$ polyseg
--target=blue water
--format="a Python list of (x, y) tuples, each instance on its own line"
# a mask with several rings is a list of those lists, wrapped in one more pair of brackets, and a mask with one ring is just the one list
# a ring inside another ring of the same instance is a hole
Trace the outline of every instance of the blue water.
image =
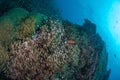
[[(120, 1), (118, 0), (56, 0), (57, 5), (60, 10), (62, 17), (63, 18), (70, 21), (81, 25), (84, 21), (84, 18), (86, 18), (90, 20), (94, 23), (95, 23), (97, 27), (97, 31), (101, 36), (104, 41), (105, 41), (108, 54), (108, 64), (107, 69), (110, 69), (111, 67), (111, 72), (109, 80), (120, 80), (120, 75), (119, 77), (120, 71), (120, 21), (119, 23), (120, 19)], [(116, 57), (114, 56), (115, 54), (116, 56)]]

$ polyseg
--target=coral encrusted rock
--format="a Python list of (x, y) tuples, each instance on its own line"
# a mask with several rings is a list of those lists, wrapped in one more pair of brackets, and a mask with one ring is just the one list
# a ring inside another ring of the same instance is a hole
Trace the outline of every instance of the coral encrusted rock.
[[(111, 71), (107, 71), (106, 66), (107, 66), (108, 52), (107, 54), (105, 43), (96, 31), (96, 25), (90, 21), (86, 19), (85, 20), (85, 24), (81, 25), (74, 24), (68, 21), (57, 19), (49, 18), (43, 14), (29, 12), (21, 8), (16, 8), (7, 13), (2, 17), (1, 16), (0, 25), (0, 65), (0, 77), (1, 75), (5, 77), (7, 78), (5, 79), (12, 80), (101, 80), (108, 79), (110, 72)], [(18, 16), (18, 11), (24, 11), (22, 12), (24, 13), (21, 12), (21, 17), (14, 18), (13, 20), (10, 20), (14, 17)], [(2, 26), (2, 25), (6, 27), (5, 30)]]

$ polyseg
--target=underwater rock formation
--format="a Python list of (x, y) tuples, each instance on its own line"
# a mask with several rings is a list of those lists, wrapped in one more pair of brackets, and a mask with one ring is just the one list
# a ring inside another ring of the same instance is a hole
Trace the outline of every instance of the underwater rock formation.
[[(9, 29), (6, 28), (4, 32), (0, 31), (0, 36), (3, 36), (3, 33), (5, 34), (10, 34), (8, 35), (4, 35), (5, 38), (0, 37), (0, 49), (1, 49), (0, 53), (0, 57), (3, 56), (0, 60), (0, 73), (10, 80), (102, 80), (106, 79), (109, 75), (110, 71), (107, 72), (106, 68), (107, 64), (107, 53), (104, 41), (101, 38), (97, 32), (96, 34), (96, 26), (88, 20), (86, 18), (84, 24), (80, 26), (81, 25), (74, 24), (68, 21), (60, 20), (56, 19), (48, 18), (44, 15), (39, 13), (30, 13), (27, 11), (21, 8), (16, 8), (12, 10), (11, 10), (1, 17), (0, 22), (1, 23), (0, 28), (1, 29), (4, 29), (3, 25), (8, 28)], [(17, 18), (12, 20), (13, 14), (13, 13), (17, 14), (13, 17), (16, 17), (19, 11), (21, 12), (21, 17), (18, 16)], [(9, 43), (4, 46), (2, 45), (4, 44), (9, 41)], [(4, 20), (10, 20), (6, 22)], [(7, 24), (9, 25), (4, 25)]]

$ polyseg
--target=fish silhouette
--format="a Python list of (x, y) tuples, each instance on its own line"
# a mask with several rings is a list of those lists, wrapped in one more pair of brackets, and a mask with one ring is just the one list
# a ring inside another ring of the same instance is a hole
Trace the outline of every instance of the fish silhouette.
[(114, 54), (115, 59), (116, 58), (116, 54)]

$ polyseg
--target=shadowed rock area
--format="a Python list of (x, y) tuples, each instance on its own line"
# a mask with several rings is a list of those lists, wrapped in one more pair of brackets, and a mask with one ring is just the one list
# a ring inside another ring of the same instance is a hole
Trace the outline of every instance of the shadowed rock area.
[(56, 19), (54, 19), (50, 18), (43, 14), (39, 13), (31, 12), (27, 11), (22, 8), (14, 8), (9, 11), (0, 17), (0, 70), (1, 80), (107, 80), (111, 71), (111, 70), (107, 71), (106, 69), (108, 57), (108, 55), (106, 51), (106, 47), (104, 42), (96, 31), (96, 25), (88, 20), (86, 18), (83, 25), (79, 25), (71, 23), (72, 22)]
[(0, 0), (0, 17), (2, 15), (6, 12), (13, 8), (19, 8), (17, 7), (22, 8), (23, 8), (30, 12), (37, 12), (47, 15), (45, 16), (58, 17), (59, 13), (59, 10), (55, 7), (55, 3), (54, 0)]

